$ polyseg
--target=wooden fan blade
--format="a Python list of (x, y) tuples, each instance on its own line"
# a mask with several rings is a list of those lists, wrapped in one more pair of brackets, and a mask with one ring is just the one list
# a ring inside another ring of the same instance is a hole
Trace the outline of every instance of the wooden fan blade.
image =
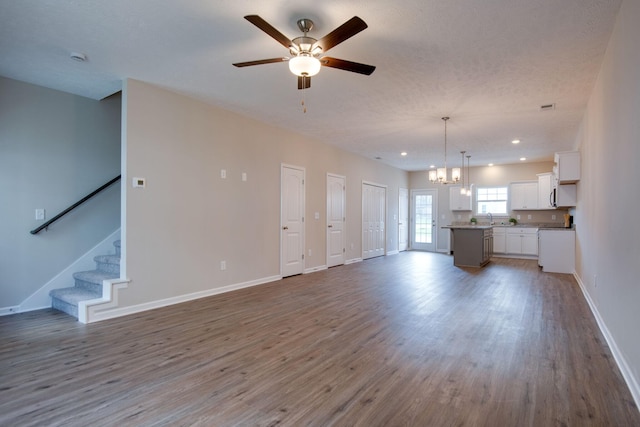
[(307, 76), (298, 76), (298, 89), (306, 89), (310, 88), (311, 84), (311, 78)]
[(256, 26), (277, 41), (286, 48), (288, 49), (296, 45), (288, 38), (268, 23), (258, 15), (248, 15), (244, 17), (244, 18)]
[(319, 59), (323, 66), (334, 68), (366, 75), (371, 75), (376, 67), (371, 65), (364, 64), (340, 59), (329, 57), (323, 57)]
[(289, 60), (289, 58), (285, 57), (281, 57), (279, 58), (275, 58), (259, 60), (243, 62), (239, 63), (234, 63), (233, 65), (237, 67), (244, 67), (258, 65), (274, 63), (285, 62)]
[(333, 47), (367, 28), (367, 24), (360, 18), (355, 16), (316, 42), (311, 50), (318, 46), (322, 48), (323, 52), (326, 52)]

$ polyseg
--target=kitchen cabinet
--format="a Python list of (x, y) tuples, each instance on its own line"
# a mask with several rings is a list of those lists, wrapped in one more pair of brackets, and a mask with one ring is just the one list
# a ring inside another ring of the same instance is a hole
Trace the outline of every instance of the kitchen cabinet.
[(530, 228), (514, 227), (512, 228), (507, 228), (506, 233), (506, 252), (509, 254), (525, 255), (538, 256), (538, 243), (537, 228)]
[(534, 210), (538, 209), (538, 181), (527, 181), (525, 182), (515, 182), (510, 184), (510, 204), (511, 210)]
[(466, 267), (481, 267), (487, 264), (490, 260), (492, 252), (493, 240), (492, 241), (493, 231), (491, 226), (447, 226), (443, 228), (450, 228), (453, 235), (453, 262), (455, 266)]
[(502, 254), (506, 253), (506, 232), (505, 227), (494, 227), (493, 232), (493, 253), (498, 254)]
[(555, 209), (552, 203), (552, 196), (554, 176), (552, 172), (547, 172), (549, 173), (538, 174), (538, 209), (544, 210), (547, 209)]
[(556, 180), (556, 184), (573, 184), (580, 180), (580, 152), (576, 151), (568, 151), (566, 152), (559, 152), (555, 153), (554, 158), (555, 165), (554, 168), (554, 172)]
[(472, 211), (472, 199), (471, 195), (461, 194), (461, 186), (453, 186), (449, 188), (450, 196), (450, 211)]
[(575, 271), (575, 231), (571, 229), (561, 229), (541, 229), (538, 234), (539, 238), (539, 254), (538, 263), (544, 272), (567, 273), (572, 275)]

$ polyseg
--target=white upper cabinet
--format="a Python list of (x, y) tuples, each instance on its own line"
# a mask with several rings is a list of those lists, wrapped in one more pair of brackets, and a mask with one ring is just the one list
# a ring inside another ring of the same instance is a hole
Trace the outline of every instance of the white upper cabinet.
[(510, 204), (511, 210), (538, 210), (538, 200), (539, 196), (538, 191), (538, 181), (527, 181), (525, 182), (515, 182), (510, 184)]
[(538, 209), (544, 210), (545, 209), (556, 209), (553, 205), (552, 197), (553, 185), (553, 173), (549, 172), (548, 173), (538, 174)]
[(449, 188), (450, 194), (450, 211), (472, 211), (472, 199), (471, 195), (461, 194), (461, 186), (453, 186)]
[(555, 153), (554, 158), (555, 165), (554, 168), (554, 172), (556, 180), (556, 184), (570, 184), (575, 183), (580, 180), (580, 152), (576, 151), (569, 151), (565, 152), (559, 152)]

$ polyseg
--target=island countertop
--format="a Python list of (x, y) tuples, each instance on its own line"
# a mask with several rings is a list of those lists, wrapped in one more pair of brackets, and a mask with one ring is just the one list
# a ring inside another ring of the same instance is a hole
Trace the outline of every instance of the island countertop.
[(491, 229), (495, 226), (491, 225), (445, 225), (447, 226), (443, 226), (440, 228), (447, 229), (476, 229), (480, 230)]

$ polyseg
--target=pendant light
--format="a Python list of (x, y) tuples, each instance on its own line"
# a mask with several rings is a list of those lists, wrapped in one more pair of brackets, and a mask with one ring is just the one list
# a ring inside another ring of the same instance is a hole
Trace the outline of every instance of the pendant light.
[(467, 189), (465, 185), (465, 181), (464, 164), (464, 156), (466, 152), (467, 151), (461, 151), (461, 175), (462, 185), (460, 191), (461, 195), (466, 195), (467, 193)]
[(451, 118), (447, 117), (441, 117), (445, 124), (444, 141), (444, 168), (437, 168), (437, 170), (430, 170), (428, 175), (430, 182), (434, 183), (447, 184), (455, 183), (459, 182), (460, 178), (460, 168), (452, 168), (451, 176), (451, 180), (448, 180), (447, 159), (447, 121)]
[(471, 155), (468, 155), (466, 156), (467, 160), (467, 175), (468, 185), (466, 190), (466, 194), (467, 196), (471, 196), (472, 192), (471, 189), (472, 183), (471, 185), (470, 172), (470, 159)]

